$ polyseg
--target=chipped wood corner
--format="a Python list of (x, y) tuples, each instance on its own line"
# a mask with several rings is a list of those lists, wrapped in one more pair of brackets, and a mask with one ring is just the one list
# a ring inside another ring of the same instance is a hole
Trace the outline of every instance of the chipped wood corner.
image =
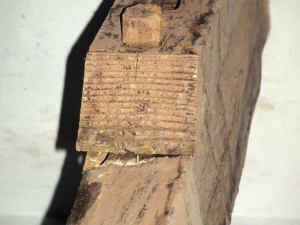
[(201, 1), (189, 0), (116, 0), (90, 48), (86, 58), (81, 111), (77, 143), (77, 150), (87, 152), (83, 175), (77, 198), (67, 224), (83, 224), (87, 225), (102, 224), (164, 224), (177, 225), (186, 224), (201, 225), (230, 224), (232, 211), (240, 180), (244, 163), (251, 120), (259, 91), (261, 70), (261, 53), (268, 34), (268, 0), (205, 0)]

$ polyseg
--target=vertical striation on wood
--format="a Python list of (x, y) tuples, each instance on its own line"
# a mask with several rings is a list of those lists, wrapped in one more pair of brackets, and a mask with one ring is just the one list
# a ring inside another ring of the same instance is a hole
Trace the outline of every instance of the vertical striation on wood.
[(198, 101), (197, 126), (196, 130), (199, 131), (197, 136), (195, 153), (193, 157), (193, 170), (189, 170), (195, 178), (198, 194), (198, 200), (202, 208), (201, 211), (205, 224), (229, 224), (243, 169), (251, 121), (260, 87), (261, 71), (261, 58), (262, 50), (268, 34), (268, 1), (251, 0), (243, 1), (222, 1), (220, 8), (213, 15), (210, 23), (210, 45), (203, 45), (200, 68), (202, 74), (198, 81)]

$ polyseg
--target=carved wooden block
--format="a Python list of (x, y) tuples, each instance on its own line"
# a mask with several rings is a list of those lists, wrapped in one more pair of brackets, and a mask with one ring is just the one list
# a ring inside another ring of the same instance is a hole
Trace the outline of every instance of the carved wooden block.
[[(86, 62), (80, 121), (80, 128), (78, 133), (77, 150), (122, 153), (129, 151), (139, 154), (193, 154), (195, 147), (197, 103), (197, 84), (200, 70), (198, 68), (201, 53), (200, 49), (193, 46), (196, 42), (194, 33), (190, 31), (194, 19), (182, 9), (163, 11), (163, 16), (159, 6), (153, 5), (136, 5), (131, 7), (135, 2), (131, 0), (117, 1), (112, 8), (108, 18), (104, 23), (93, 43), (86, 58)], [(123, 17), (123, 27), (121, 27), (120, 17)], [(187, 26), (183, 24), (182, 18), (185, 18)], [(147, 37), (152, 33), (154, 40)], [(201, 37), (199, 41), (204, 41), (206, 37)], [(166, 23), (168, 32), (165, 38)], [(153, 31), (159, 29), (158, 33)]]
[[(122, 37), (120, 17), (124, 9), (139, 3), (150, 3), (146, 1), (117, 0), (90, 48), (86, 62), (86, 66), (79, 133), (76, 149), (89, 151), (83, 179), (80, 186), (80, 190), (71, 215), (67, 224), (108, 224), (159, 224), (180, 225), (184, 224), (203, 225), (230, 224), (231, 217), (244, 163), (251, 120), (260, 86), (261, 55), (268, 31), (268, 5), (266, 0), (224, 0), (220, 1), (208, 0), (181, 0), (179, 7), (175, 10), (162, 10), (167, 26), (167, 35), (157, 47), (127, 46), (122, 42)], [(103, 159), (104, 152), (109, 152), (107, 158)]]

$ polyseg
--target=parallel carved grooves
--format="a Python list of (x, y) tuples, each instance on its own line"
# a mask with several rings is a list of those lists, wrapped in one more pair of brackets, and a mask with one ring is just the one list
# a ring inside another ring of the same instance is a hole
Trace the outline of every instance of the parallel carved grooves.
[(87, 54), (80, 121), (80, 126), (77, 143), (79, 150), (93, 150), (121, 152), (126, 148), (137, 153), (150, 154), (188, 154), (193, 153), (193, 146), (195, 137), (196, 107), (196, 88), (198, 57), (194, 55), (145, 54), (129, 53), (115, 53), (91, 52)]

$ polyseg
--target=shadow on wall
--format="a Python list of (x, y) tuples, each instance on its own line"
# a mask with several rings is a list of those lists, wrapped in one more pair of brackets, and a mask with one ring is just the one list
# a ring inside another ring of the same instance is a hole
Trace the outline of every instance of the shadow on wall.
[(84, 68), (84, 59), (92, 42), (105, 19), (114, 1), (110, 0), (103, 0), (101, 4), (74, 45), (67, 59), (66, 71), (63, 96), (59, 128), (56, 144), (56, 150), (66, 150), (66, 156), (59, 181), (52, 200), (41, 224), (41, 225), (60, 224), (65, 224), (72, 208), (74, 203), (79, 185), (82, 175), (82, 168), (85, 155), (86, 154), (75, 151), (75, 145), (79, 124), (79, 120), (81, 100), (83, 82)]

